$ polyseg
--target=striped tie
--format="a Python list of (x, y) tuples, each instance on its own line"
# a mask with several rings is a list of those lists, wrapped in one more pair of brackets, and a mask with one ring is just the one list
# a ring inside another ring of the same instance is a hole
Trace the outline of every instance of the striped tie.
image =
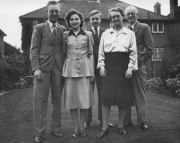
[(52, 27), (52, 32), (55, 38), (56, 38), (57, 34), (57, 29), (55, 24), (53, 24)]

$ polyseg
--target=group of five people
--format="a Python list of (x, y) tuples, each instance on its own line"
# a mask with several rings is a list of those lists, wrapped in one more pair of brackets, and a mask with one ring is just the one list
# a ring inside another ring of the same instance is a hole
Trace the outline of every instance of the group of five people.
[[(100, 26), (101, 20), (101, 14), (97, 9), (90, 12), (89, 18), (91, 25), (91, 29), (87, 31), (82, 29), (84, 21), (83, 16), (79, 11), (72, 9), (67, 12), (65, 19), (70, 30), (67, 32), (65, 27), (58, 24), (58, 19), (60, 15), (60, 9), (57, 1), (50, 1), (47, 5), (47, 11), (48, 20), (44, 23), (39, 24), (34, 27), (31, 43), (30, 52), (30, 57), (32, 68), (34, 72), (33, 109), (34, 135), (34, 140), (36, 143), (43, 142), (43, 137), (45, 133), (47, 117), (47, 113), (49, 89), (51, 88), (52, 103), (51, 126), (51, 135), (58, 137), (62, 137), (61, 128), (61, 96), (63, 91), (65, 107), (70, 110), (74, 126), (72, 136), (73, 138), (84, 137), (86, 136), (85, 128), (89, 128), (92, 120), (92, 105), (95, 105), (94, 97), (95, 81), (97, 86), (98, 100), (98, 119), (102, 126), (100, 131), (96, 137), (99, 138), (106, 136), (110, 126), (114, 126), (109, 121), (109, 117), (111, 106), (118, 106), (118, 133), (121, 135), (126, 135), (124, 128), (133, 125), (131, 118), (131, 106), (135, 105), (137, 112), (137, 121), (142, 129), (147, 130), (147, 118), (145, 90), (144, 85), (146, 75), (145, 66), (145, 62), (151, 57), (154, 44), (150, 29), (148, 25), (137, 21), (138, 13), (137, 9), (132, 6), (127, 7), (125, 11), (118, 7), (112, 8), (109, 14), (109, 19), (111, 23), (112, 27), (103, 31)], [(130, 25), (126, 27), (122, 24), (125, 14)], [(78, 118), (78, 108), (80, 111), (80, 121)]]

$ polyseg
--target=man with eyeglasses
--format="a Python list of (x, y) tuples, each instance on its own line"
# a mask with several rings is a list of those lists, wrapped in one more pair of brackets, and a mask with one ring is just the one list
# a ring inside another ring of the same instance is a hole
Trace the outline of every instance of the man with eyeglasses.
[[(145, 83), (146, 77), (145, 64), (151, 57), (153, 52), (152, 51), (154, 47), (154, 42), (151, 33), (150, 28), (147, 24), (143, 23), (141, 23), (137, 20), (138, 16), (138, 12), (136, 8), (132, 6), (128, 6), (125, 10), (125, 14), (130, 25), (129, 24), (129, 28), (135, 32), (136, 38), (137, 47), (138, 55), (138, 71), (135, 71), (134, 74), (134, 87), (135, 97), (135, 101), (137, 116), (137, 121), (139, 124), (141, 128), (141, 129), (146, 130), (148, 129), (147, 120), (147, 103), (146, 98)], [(124, 122), (124, 127), (128, 127), (133, 125), (133, 123), (131, 119), (131, 107), (129, 107), (126, 114)]]
[(62, 71), (64, 60), (64, 58), (62, 50), (62, 46), (64, 42), (63, 33), (66, 29), (65, 27), (58, 24), (58, 19), (60, 16), (60, 9), (59, 5), (57, 1), (50, 1), (47, 5), (47, 9), (46, 11), (48, 19), (45, 23), (42, 23), (35, 26), (33, 31), (31, 44), (30, 51), (30, 57), (32, 69), (34, 73), (34, 78), (33, 101), (33, 113), (34, 135), (34, 143), (43, 143), (43, 137), (45, 133), (47, 118), (48, 96), (50, 87), (51, 87), (52, 104), (51, 123), (51, 135), (58, 137), (62, 137), (63, 135), (61, 132), (61, 99), (63, 83), (62, 75)]

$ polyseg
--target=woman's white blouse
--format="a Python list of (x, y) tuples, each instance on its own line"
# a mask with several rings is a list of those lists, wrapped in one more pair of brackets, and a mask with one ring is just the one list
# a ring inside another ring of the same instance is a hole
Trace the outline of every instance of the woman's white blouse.
[(117, 33), (113, 28), (108, 29), (102, 34), (99, 47), (98, 63), (97, 68), (100, 68), (105, 66), (104, 59), (105, 61), (105, 53), (121, 52), (130, 53), (129, 56), (130, 61), (129, 59), (128, 69), (134, 71), (138, 69), (137, 60), (137, 53), (136, 40), (134, 32), (124, 27)]

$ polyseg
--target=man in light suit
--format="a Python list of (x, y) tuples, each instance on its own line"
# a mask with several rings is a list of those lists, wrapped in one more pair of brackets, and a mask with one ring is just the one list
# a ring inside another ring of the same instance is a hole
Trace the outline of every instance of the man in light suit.
[[(134, 74), (134, 81), (135, 99), (135, 103), (137, 114), (137, 121), (139, 124), (141, 128), (141, 129), (146, 130), (148, 129), (147, 120), (147, 103), (146, 99), (145, 82), (146, 78), (145, 63), (146, 62), (151, 58), (153, 49), (154, 47), (154, 42), (151, 33), (150, 28), (147, 24), (138, 22), (137, 20), (138, 14), (138, 12), (136, 8), (132, 6), (130, 6), (125, 9), (125, 14), (130, 25), (130, 29), (134, 31), (136, 36), (137, 49), (138, 53), (138, 72), (137, 70)], [(124, 127), (132, 126), (133, 124), (132, 120), (131, 119), (131, 107), (129, 107), (125, 117)]]
[[(101, 13), (97, 10), (92, 10), (89, 15), (90, 25), (91, 23), (91, 29), (88, 31), (91, 31), (93, 35), (94, 43), (93, 49), (94, 59), (95, 79), (97, 87), (98, 97), (98, 119), (102, 124), (102, 110), (100, 97), (101, 95), (101, 79), (100, 72), (97, 68), (98, 58), (99, 45), (101, 36), (104, 31), (105, 30), (101, 29), (100, 25), (101, 21)], [(89, 128), (92, 121), (92, 107), (90, 107), (87, 112), (86, 122), (86, 126), (84, 127)], [(109, 125), (109, 126), (113, 126), (110, 122)], [(94, 81), (94, 85), (93, 88), (95, 86), (95, 82)]]
[(64, 136), (61, 132), (61, 101), (62, 87), (63, 81), (61, 76), (64, 60), (62, 49), (63, 41), (63, 33), (66, 29), (65, 27), (58, 24), (58, 19), (60, 15), (60, 10), (58, 2), (54, 1), (50, 1), (47, 5), (47, 12), (48, 20), (44, 23), (39, 24), (35, 26), (33, 31), (31, 44), (30, 51), (30, 57), (32, 69), (34, 72), (34, 78), (33, 101), (33, 112), (34, 134), (34, 142), (39, 143), (43, 142), (43, 136), (45, 132), (47, 117), (48, 98), (49, 92), (51, 86), (51, 92), (53, 104), (52, 103), (51, 126), (51, 135), (58, 137)]

